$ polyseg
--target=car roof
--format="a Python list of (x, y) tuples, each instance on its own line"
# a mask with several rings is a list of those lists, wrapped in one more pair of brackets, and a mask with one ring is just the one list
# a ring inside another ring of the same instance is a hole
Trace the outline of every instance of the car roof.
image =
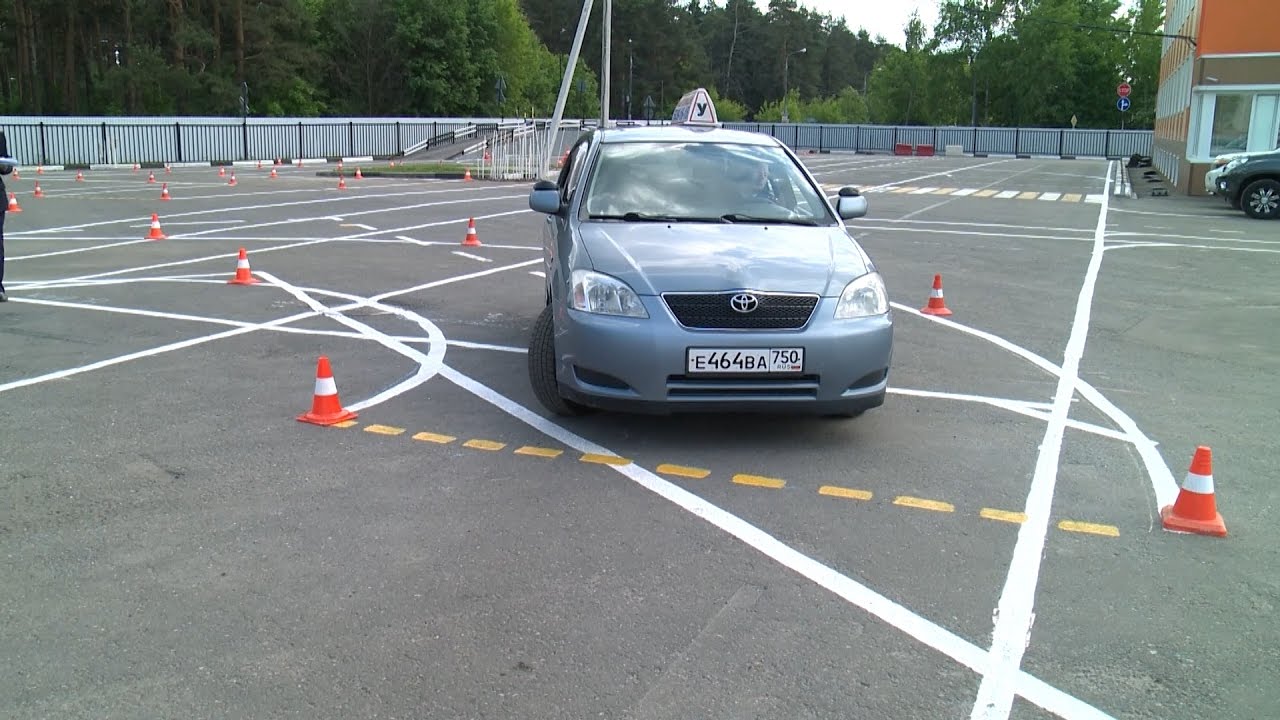
[(649, 142), (689, 142), (732, 143), (765, 146), (779, 146), (780, 142), (770, 135), (749, 131), (726, 129), (722, 127), (688, 126), (678, 125), (628, 126), (620, 126), (596, 130), (600, 143)]

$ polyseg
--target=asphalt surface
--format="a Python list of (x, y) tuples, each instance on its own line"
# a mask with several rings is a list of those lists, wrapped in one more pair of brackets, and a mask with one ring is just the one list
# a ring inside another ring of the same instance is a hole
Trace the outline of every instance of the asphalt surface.
[[(852, 183), (868, 194), (872, 212), (852, 226), (888, 281), (897, 321), (892, 391), (885, 406), (854, 420), (741, 417), (548, 419), (529, 390), (523, 350), (542, 299), (538, 216), (527, 210), (527, 184), (363, 179), (341, 191), (312, 169), (240, 170), (234, 188), (207, 167), (158, 175), (174, 199), (130, 170), (48, 173), (9, 182), (24, 210), (5, 219), (9, 301), (0, 311), (0, 572), (0, 716), (20, 718), (298, 717), (967, 718), (980, 699), (1015, 697), (1002, 717), (1247, 718), (1274, 716), (1280, 700), (1271, 678), (1280, 666), (1274, 482), (1276, 252), (1275, 228), (1207, 199), (1112, 196), (1108, 161), (807, 156), (805, 160), (831, 190)], [(1163, 531), (1158, 508), (1177, 491), (1196, 445), (1212, 446), (1218, 503), (1230, 535), (1216, 539)], [(360, 414), (347, 428), (306, 425), (319, 355), (331, 360), (342, 402)], [(934, 274), (942, 274), (950, 321), (921, 317)], [(241, 246), (262, 284), (229, 286)], [(1059, 385), (1068, 345), (1079, 354), (1078, 382)], [(153, 211), (169, 238), (145, 242)], [(1023, 656), (987, 668), (987, 650), (1019, 654)], [(459, 247), (473, 217), (482, 247)]]

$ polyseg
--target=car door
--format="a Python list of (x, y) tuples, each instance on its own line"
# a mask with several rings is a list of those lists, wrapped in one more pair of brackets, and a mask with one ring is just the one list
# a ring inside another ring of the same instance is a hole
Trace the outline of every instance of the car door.
[(557, 179), (562, 208), (560, 212), (548, 215), (544, 227), (544, 255), (548, 289), (548, 300), (567, 293), (570, 280), (571, 262), (576, 244), (574, 234), (576, 230), (575, 215), (570, 209), (581, 183), (591, 139), (591, 135), (586, 135), (576, 142), (567, 155), (566, 162)]

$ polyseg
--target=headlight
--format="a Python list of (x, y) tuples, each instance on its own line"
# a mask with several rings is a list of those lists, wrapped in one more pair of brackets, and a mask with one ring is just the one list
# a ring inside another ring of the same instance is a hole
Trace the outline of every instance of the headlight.
[(889, 310), (886, 288), (880, 274), (872, 272), (853, 281), (847, 285), (839, 299), (835, 313), (835, 319), (848, 319), (873, 316), (886, 314)]
[(1247, 159), (1241, 158), (1236, 159), (1232, 160), (1225, 165), (1223, 169), (1223, 174), (1224, 174), (1245, 163)]
[(615, 278), (588, 270), (576, 270), (572, 272), (573, 308), (585, 312), (641, 318), (647, 318), (648, 315), (635, 292), (623, 282)]

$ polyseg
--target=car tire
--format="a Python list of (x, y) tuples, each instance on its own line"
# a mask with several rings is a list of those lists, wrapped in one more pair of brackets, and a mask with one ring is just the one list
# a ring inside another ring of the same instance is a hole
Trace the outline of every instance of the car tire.
[(557, 361), (554, 344), (553, 307), (548, 304), (540, 313), (533, 326), (528, 349), (528, 369), (530, 381), (535, 396), (542, 405), (556, 415), (565, 416), (579, 416), (590, 412), (590, 408), (564, 398), (560, 393), (556, 372)]
[(1254, 182), (1245, 187), (1241, 195), (1240, 205), (1247, 216), (1256, 219), (1273, 219), (1280, 218), (1280, 181), (1272, 179), (1262, 179)]

